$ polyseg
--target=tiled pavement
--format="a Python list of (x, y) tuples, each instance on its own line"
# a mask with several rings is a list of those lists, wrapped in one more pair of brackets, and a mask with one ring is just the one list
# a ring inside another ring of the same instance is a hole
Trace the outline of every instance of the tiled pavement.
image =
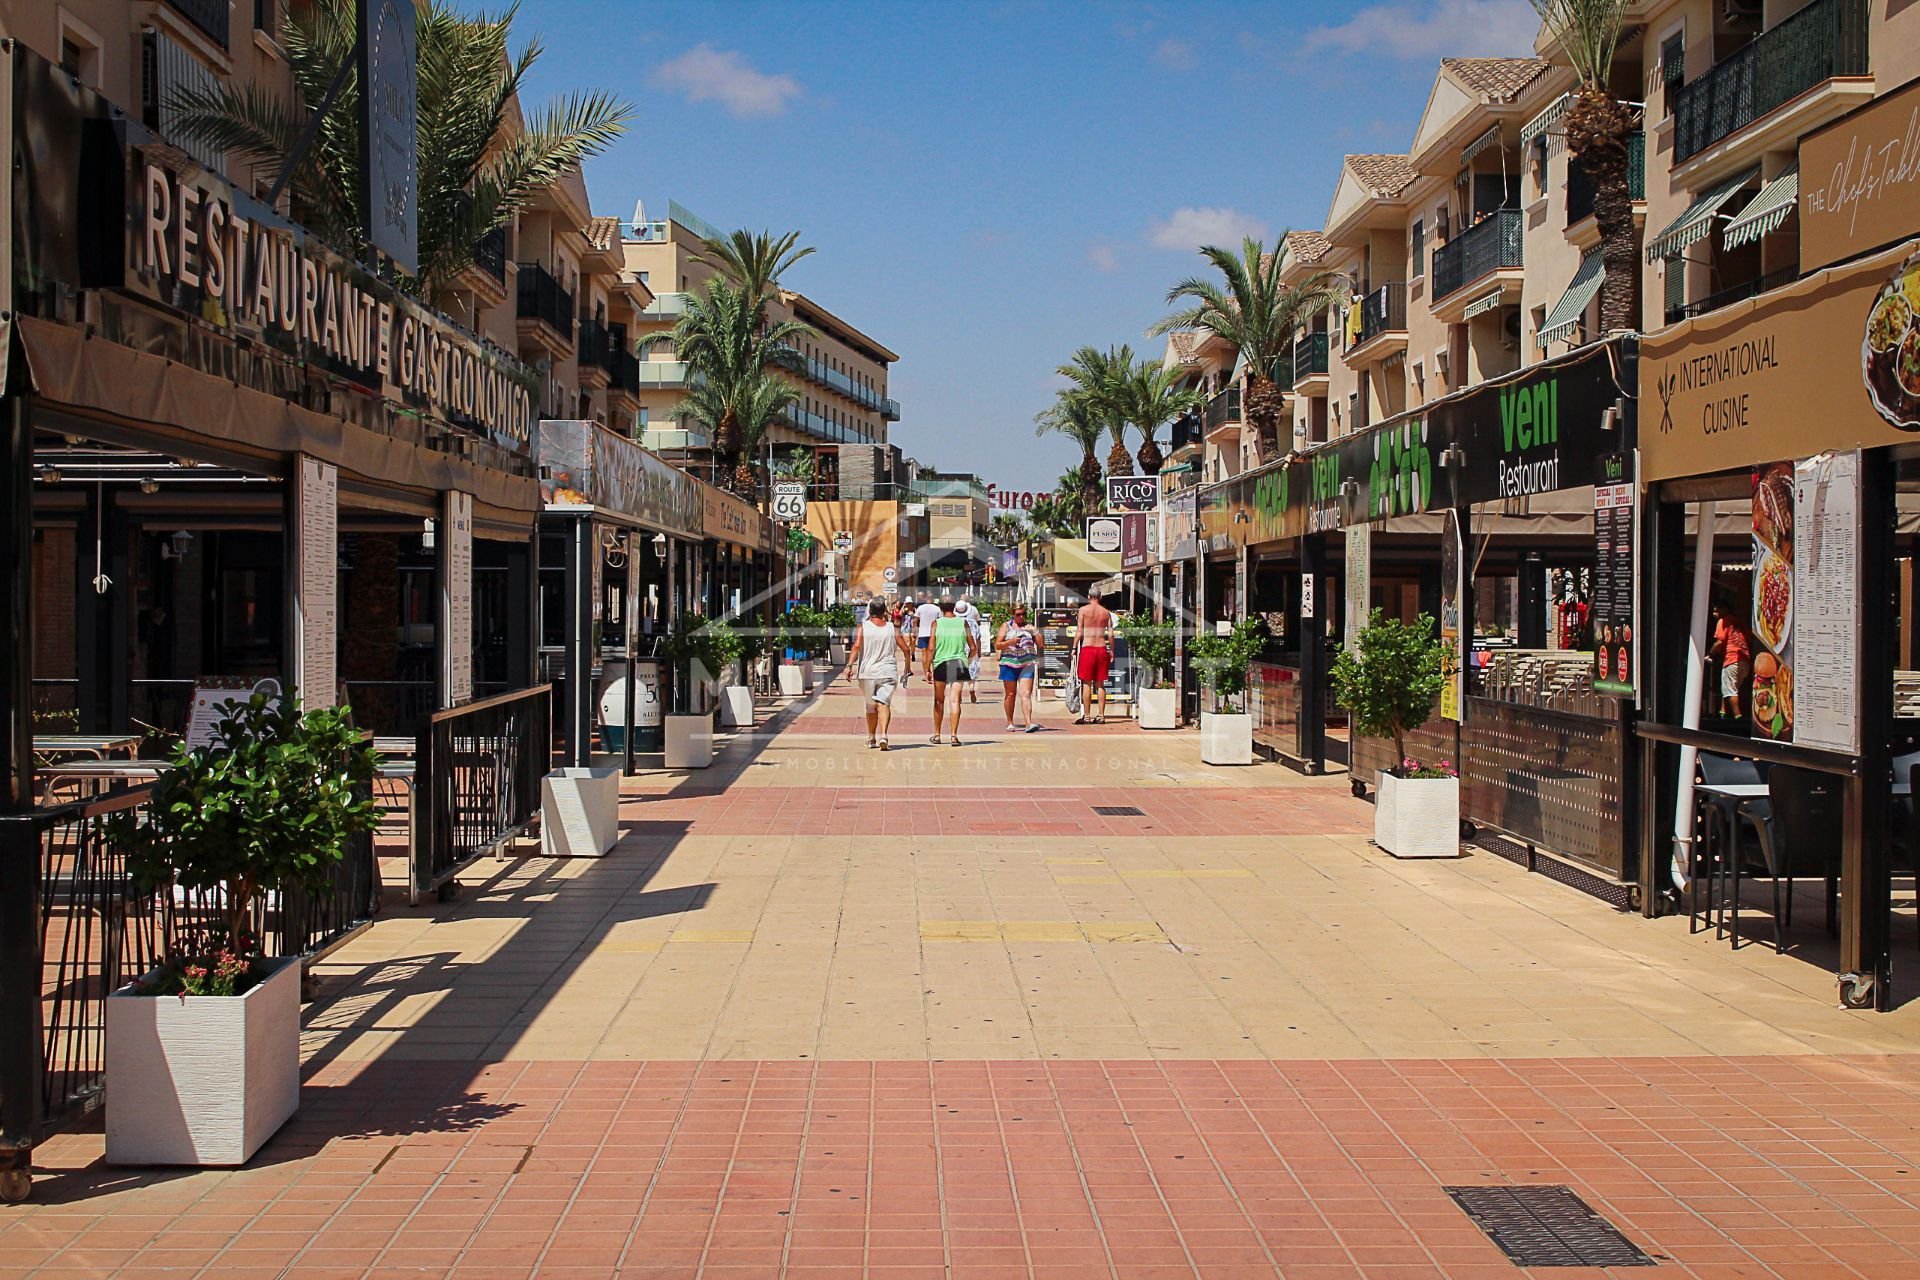
[[(1657, 1259), (1656, 1277), (1909, 1277), (1920, 1273), (1920, 1003), (1882, 1017), (1832, 1009), (1830, 979), (1814, 966), (1623, 915), (1491, 857), (1398, 865), (1365, 845), (1368, 814), (1336, 780), (1304, 780), (1276, 766), (1205, 772), (1189, 735), (1147, 735), (1124, 725), (886, 754), (865, 752), (852, 700), (837, 686), (764, 733), (741, 735), (709, 774), (635, 780), (622, 847), (606, 861), (492, 863), (457, 904), (391, 912), (323, 966), (323, 998), (309, 1009), (304, 1110), (247, 1170), (199, 1173), (105, 1169), (96, 1132), (50, 1143), (33, 1205), (0, 1210), (0, 1280), (16, 1276), (1092, 1276), (1481, 1277), (1516, 1271), (1443, 1194), (1445, 1185), (1568, 1184)], [(1097, 818), (1092, 805), (1135, 805), (1142, 817)], [(1542, 1275), (1638, 1274), (1557, 1268)]]

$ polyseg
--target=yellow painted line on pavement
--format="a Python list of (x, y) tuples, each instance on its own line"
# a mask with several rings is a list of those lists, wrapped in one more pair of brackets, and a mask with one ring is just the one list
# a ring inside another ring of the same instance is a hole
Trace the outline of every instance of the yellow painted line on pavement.
[(661, 940), (609, 939), (592, 945), (590, 949), (593, 954), (650, 954), (657, 953), (663, 945)]
[(924, 921), (921, 925), (922, 942), (1165, 942), (1167, 935), (1153, 922), (1000, 921)]
[(1121, 883), (1120, 879), (1111, 875), (1096, 875), (1086, 876), (1063, 875), (1054, 877), (1057, 884), (1066, 885), (1091, 885), (1095, 884), (1110, 885), (1116, 885)]

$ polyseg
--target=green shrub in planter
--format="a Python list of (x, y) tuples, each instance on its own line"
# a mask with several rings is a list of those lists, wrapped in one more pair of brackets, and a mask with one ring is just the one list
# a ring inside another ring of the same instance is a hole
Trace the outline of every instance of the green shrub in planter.
[(1148, 614), (1130, 614), (1120, 618), (1116, 625), (1117, 633), (1128, 642), (1134, 663), (1151, 674), (1150, 688), (1171, 688), (1170, 673), (1174, 658), (1177, 623), (1171, 619), (1157, 622)]
[(1227, 635), (1204, 631), (1193, 638), (1190, 649), (1197, 677), (1203, 686), (1211, 690), (1221, 706), (1234, 713), (1244, 711), (1244, 696), (1249, 668), (1265, 644), (1264, 627), (1259, 619), (1250, 618), (1237, 623)]
[(276, 699), (257, 692), (231, 703), (207, 746), (176, 746), (144, 809), (127, 811), (115, 818), (108, 837), (126, 848), (128, 872), (142, 891), (165, 891), (169, 886), (220, 891), (224, 918), (204, 943), (205, 951), (166, 957), (157, 981), (142, 987), (149, 994), (237, 995), (255, 982), (260, 943), (253, 930), (254, 913), (264, 895), (292, 890), (323, 891), (357, 835), (373, 831), (380, 817), (370, 795), (377, 757), (369, 738), (351, 724), (347, 707), (301, 710), (292, 693)]
[(1405, 735), (1428, 721), (1442, 686), (1441, 649), (1431, 616), (1423, 613), (1410, 624), (1391, 619), (1376, 607), (1353, 647), (1340, 650), (1331, 667), (1330, 676), (1335, 699), (1351, 713), (1354, 733), (1377, 737), (1391, 737), (1395, 745), (1396, 777), (1454, 777), (1450, 762), (1415, 763), (1406, 755)]
[(691, 689), (697, 673), (703, 671), (710, 678), (719, 678), (729, 666), (744, 653), (745, 643), (739, 633), (722, 620), (708, 618), (701, 613), (692, 612), (681, 615), (662, 649), (675, 674), (684, 678), (686, 688)]
[(822, 657), (828, 650), (829, 626), (827, 615), (821, 611), (804, 604), (791, 606), (781, 618), (777, 630), (777, 643), (781, 649), (794, 651), (806, 658)]

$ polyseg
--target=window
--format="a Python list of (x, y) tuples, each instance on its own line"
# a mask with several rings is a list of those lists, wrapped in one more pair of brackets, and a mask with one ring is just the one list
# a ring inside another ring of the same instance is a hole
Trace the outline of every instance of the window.
[(1666, 322), (1671, 323), (1680, 318), (1686, 303), (1685, 262), (1682, 257), (1670, 256), (1663, 259), (1664, 307)]
[(1415, 360), (1411, 366), (1411, 372), (1415, 393), (1421, 402), (1425, 400), (1425, 366), (1424, 361)]
[(1411, 279), (1418, 279), (1425, 275), (1425, 226), (1423, 220), (1415, 219), (1412, 228), (1412, 236)]
[(644, 431), (647, 427), (649, 422), (649, 408), (643, 404), (638, 410), (637, 417), (637, 422), (640, 429)]
[(1436, 230), (1439, 243), (1445, 243), (1450, 237), (1450, 215), (1448, 206), (1443, 204), (1436, 211)]
[(1685, 84), (1685, 49), (1684, 28), (1664, 39), (1660, 47), (1660, 72), (1663, 90), (1663, 106), (1667, 114), (1671, 116), (1678, 91)]

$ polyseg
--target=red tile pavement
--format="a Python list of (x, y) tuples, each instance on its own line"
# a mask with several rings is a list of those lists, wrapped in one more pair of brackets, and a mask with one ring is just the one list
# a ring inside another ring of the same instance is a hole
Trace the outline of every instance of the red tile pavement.
[[(684, 835), (847, 834), (882, 832), (906, 835), (1254, 836), (1279, 833), (1365, 834), (1371, 831), (1372, 809), (1354, 802), (1343, 788), (1294, 786), (1280, 788), (1166, 787), (905, 786), (707, 787), (695, 782), (629, 800), (623, 815), (631, 839), (652, 834)], [(1143, 817), (1107, 816), (1094, 813), (1095, 806), (1139, 808)], [(1068, 754), (1043, 767), (1071, 777), (1077, 762)]]
[[(462, 1276), (1182, 1276), (1365, 1280), (1514, 1275), (1514, 1268), (1444, 1195), (1444, 1185), (1567, 1183), (1676, 1277), (1889, 1280), (1920, 1275), (1920, 1056), (1895, 1058), (1617, 1059), (1535, 1061), (923, 1063), (559, 1063), (327, 1065), (308, 1084), (302, 1113), (245, 1172), (177, 1178), (88, 1165), (98, 1139), (72, 1134), (46, 1147), (34, 1205), (0, 1210), (0, 1276)], [(1557, 1268), (1555, 1277), (1638, 1274)]]

